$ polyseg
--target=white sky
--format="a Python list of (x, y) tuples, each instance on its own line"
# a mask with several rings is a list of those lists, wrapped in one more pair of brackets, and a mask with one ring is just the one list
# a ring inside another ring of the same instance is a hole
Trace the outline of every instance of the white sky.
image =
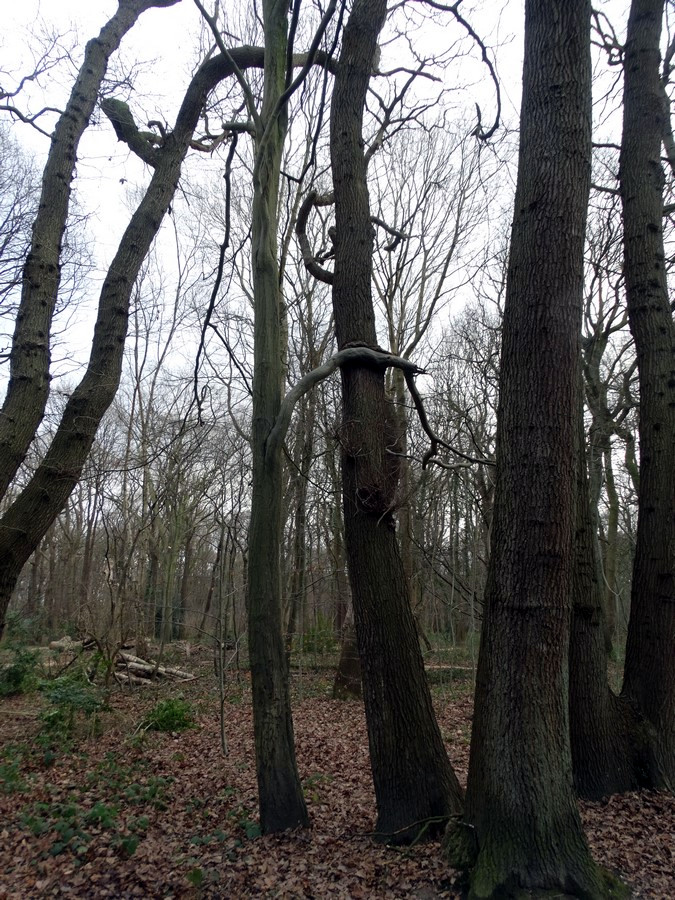
[[(122, 43), (121, 60), (128, 63), (139, 60), (144, 68), (135, 80), (132, 107), (140, 124), (142, 117), (161, 119), (171, 123), (196, 58), (196, 45), (201, 23), (198, 11), (192, 0), (183, 0), (171, 8), (146, 11)], [(75, 47), (71, 69), (44, 81), (47, 101), (41, 91), (33, 90), (16, 101), (20, 108), (38, 108), (46, 102), (62, 107), (86, 41), (96, 34), (117, 6), (116, 0), (22, 0), (3, 11), (3, 33), (0, 39), (0, 83), (5, 89), (13, 84), (12, 75), (30, 72), (35, 51), (32, 36), (44, 26), (65, 34), (65, 44)], [(87, 130), (80, 145), (75, 187), (92, 218), (88, 227), (95, 246), (100, 272), (110, 260), (128, 218), (126, 199), (130, 187), (147, 183), (149, 173), (116, 139), (106, 121)], [(462, 4), (462, 11), (493, 51), (501, 81), (504, 119), (515, 125), (520, 97), (522, 56), (523, 0), (478, 0)], [(481, 105), (484, 123), (490, 123), (494, 112), (494, 91), (488, 80), (479, 85), (478, 80), (484, 72), (478, 64), (475, 77), (467, 63), (467, 79), (475, 78), (466, 100), (471, 110), (476, 99)], [(75, 356), (86, 357), (90, 343), (91, 317), (82, 313), (69, 334)], [(39, 160), (45, 156), (49, 141), (24, 124), (15, 126), (16, 137)], [(438, 29), (429, 34), (429, 45), (453, 40), (462, 33), (458, 25), (448, 25), (448, 30)], [(601, 0), (618, 24), (623, 24), (625, 0)], [(91, 305), (96, 302), (101, 275), (91, 283)], [(392, 62), (384, 56), (381, 67), (385, 68)], [(54, 119), (44, 121), (49, 132)]]

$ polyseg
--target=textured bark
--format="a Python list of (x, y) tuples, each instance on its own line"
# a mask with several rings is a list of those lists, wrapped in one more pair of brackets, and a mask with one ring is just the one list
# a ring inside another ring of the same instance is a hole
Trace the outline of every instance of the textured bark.
[(577, 413), (580, 403), (580, 347), (584, 238), (591, 161), (590, 4), (587, 0), (527, 0), (519, 165), (505, 303), (497, 437), (497, 468), (491, 554), (487, 579), (464, 822), (450, 828), (445, 845), (452, 862), (471, 868), (471, 897), (507, 896), (523, 889), (537, 892), (552, 889), (583, 897), (603, 896), (602, 878), (590, 855), (573, 795), (568, 710), (568, 659), (574, 547), (577, 440)]
[(660, 158), (665, 113), (659, 78), (659, 47), (664, 0), (633, 0), (628, 24), (624, 70), (624, 117), (620, 164), (620, 184), (624, 221), (624, 270), (629, 323), (635, 343), (640, 393), (639, 439), (640, 443), (640, 471), (638, 495), (638, 516), (623, 694), (652, 725), (656, 734), (659, 775), (654, 785), (675, 788), (675, 561), (675, 467), (672, 454), (675, 446), (675, 326), (668, 298), (662, 224), (664, 178)]
[[(608, 684), (604, 616), (602, 603), (604, 588), (595, 532), (595, 524), (584, 457), (580, 453), (580, 467), (577, 485), (577, 527), (575, 537), (575, 561), (573, 581), (573, 610), (569, 660), (570, 674), (570, 733), (574, 782), (577, 793), (585, 798), (597, 800), (615, 793), (634, 790), (650, 785), (655, 768), (651, 728), (639, 716), (633, 705), (616, 696)], [(583, 419), (580, 411), (578, 418), (579, 426), (579, 448), (584, 446)]]
[(93, 112), (110, 57), (118, 48), (123, 37), (133, 26), (142, 12), (153, 7), (168, 7), (179, 0), (120, 0), (117, 11), (97, 36), (86, 44), (84, 59), (66, 106), (55, 127), (43, 176), (38, 212), (33, 227), (31, 246), (24, 265), (21, 297), (11, 349), (9, 384), (0, 416), (0, 498), (4, 495), (22, 462), (42, 420), (49, 392), (50, 370), (50, 332), (60, 282), (62, 241), (67, 219), (78, 145)]
[[(461, 791), (446, 754), (431, 703), (396, 532), (394, 516), (399, 471), (397, 459), (386, 451), (398, 440), (386, 398), (383, 367), (356, 365), (342, 366), (343, 422), (341, 435), (345, 538), (362, 674), (371, 761), (378, 813), (377, 832), (384, 838), (403, 842), (419, 835), (424, 820), (456, 814), (461, 808)], [(333, 299), (338, 347), (355, 342), (375, 346), (376, 338), (371, 288), (373, 234), (371, 226), (362, 133), (363, 108), (378, 36), (386, 11), (386, 0), (355, 0), (345, 32), (335, 80), (331, 114), (331, 157), (335, 196), (336, 227)]]
[(114, 397), (119, 384), (128, 320), (130, 296), (139, 270), (175, 192), (183, 162), (207, 96), (220, 81), (234, 73), (233, 60), (240, 69), (263, 66), (264, 54), (263, 48), (243, 47), (230, 51), (230, 59), (215, 55), (202, 65), (191, 81), (172, 131), (159, 152), (156, 167), (146, 194), (130, 220), (102, 286), (89, 364), (83, 378), (68, 400), (60, 424), (44, 459), (26, 486), (0, 519), (0, 636), (4, 627), (4, 618), (11, 595), (23, 566), (65, 504), (80, 476), (101, 419)]
[(296, 764), (286, 656), (282, 628), (280, 551), (282, 540), (282, 443), (267, 441), (279, 413), (283, 391), (285, 353), (282, 344), (282, 298), (279, 281), (277, 234), (277, 211), (282, 150), (287, 126), (286, 112), (276, 107), (285, 87), (288, 3), (284, 0), (265, 0), (263, 7), (265, 38), (264, 94), (255, 148), (252, 218), (252, 264), (254, 299), (254, 364), (252, 410), (252, 442), (253, 476), (249, 535), (248, 586), (249, 647), (252, 683), (256, 764), (261, 825), (264, 834), (307, 825), (309, 821)]
[(339, 662), (334, 679), (332, 695), (334, 699), (346, 700), (351, 699), (360, 699), (362, 695), (361, 667), (356, 632), (353, 620), (353, 611), (350, 605), (347, 621), (344, 625)]

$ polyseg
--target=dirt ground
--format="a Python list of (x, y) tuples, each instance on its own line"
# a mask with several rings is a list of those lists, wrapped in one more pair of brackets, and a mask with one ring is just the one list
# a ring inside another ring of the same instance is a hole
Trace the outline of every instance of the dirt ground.
[[(436, 841), (401, 850), (383, 846), (373, 841), (374, 805), (362, 704), (330, 700), (330, 672), (293, 674), (294, 714), (298, 761), (313, 827), (279, 837), (260, 837), (257, 822), (250, 689), (247, 675), (227, 672), (225, 718), (228, 755), (221, 751), (217, 688), (208, 651), (177, 661), (198, 675), (196, 681), (113, 691), (94, 735), (90, 723), (79, 723), (73, 745), (45, 752), (41, 740), (45, 699), (38, 693), (0, 700), (0, 898), (200, 898), (461, 898), (458, 877), (443, 860)], [(582, 804), (582, 816), (596, 861), (623, 876), (640, 899), (671, 900), (675, 897), (675, 797), (647, 792), (612, 798), (608, 803)], [(466, 779), (471, 715), (470, 682), (449, 677), (433, 688), (439, 722), (450, 756), (462, 782)], [(155, 703), (180, 692), (195, 711), (196, 727), (176, 733), (145, 731), (140, 725)]]

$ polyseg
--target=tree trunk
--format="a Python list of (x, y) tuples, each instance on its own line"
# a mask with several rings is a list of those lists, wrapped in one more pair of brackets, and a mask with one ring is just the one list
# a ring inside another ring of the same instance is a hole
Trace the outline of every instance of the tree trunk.
[(290, 661), (295, 633), (299, 626), (300, 635), (304, 639), (304, 630), (307, 595), (307, 495), (308, 479), (314, 452), (315, 396), (312, 392), (307, 400), (302, 402), (297, 429), (293, 460), (294, 472), (288, 489), (290, 496), (294, 498), (295, 509), (291, 561), (292, 568), (288, 590), (288, 612), (286, 626), (285, 645), (287, 659)]
[(628, 24), (624, 69), (624, 117), (620, 164), (620, 186), (624, 219), (624, 268), (629, 324), (635, 342), (640, 394), (639, 432), (640, 448), (637, 537), (633, 574), (623, 696), (642, 713), (655, 729), (660, 776), (654, 785), (675, 788), (675, 559), (675, 466), (672, 461), (675, 444), (675, 328), (668, 295), (662, 224), (664, 175), (659, 161), (665, 113), (659, 77), (659, 49), (664, 0), (633, 0)]
[[(44, 459), (26, 486), (0, 518), (0, 638), (8, 604), (23, 566), (63, 507), (80, 476), (102, 417), (112, 401), (119, 385), (128, 320), (130, 298), (137, 275), (174, 195), (184, 159), (208, 94), (221, 80), (232, 75), (235, 69), (262, 65), (264, 57), (263, 49), (245, 47), (232, 49), (228, 58), (213, 55), (198, 69), (186, 93), (173, 130), (153, 157), (154, 173), (146, 193), (129, 222), (102, 286), (91, 352), (87, 371), (67, 402), (61, 421)], [(171, 0), (157, 0), (153, 5), (169, 5)], [(138, 0), (134, 8), (146, 8), (142, 0)]]
[[(341, 369), (343, 394), (342, 463), (345, 537), (361, 665), (371, 761), (378, 812), (377, 831), (384, 839), (404, 841), (418, 837), (424, 820), (456, 814), (461, 809), (461, 790), (446, 754), (431, 703), (393, 516), (398, 478), (398, 462), (387, 450), (397, 440), (386, 396), (383, 369), (347, 365)], [(362, 138), (363, 109), (379, 33), (384, 21), (387, 0), (355, 0), (345, 31), (335, 81), (331, 114), (331, 156), (335, 196), (336, 230), (333, 299), (338, 346), (342, 348), (352, 342), (377, 345), (371, 289), (373, 240)]]
[[(215, 618), (211, 613), (212, 602), (217, 578), (222, 582), (222, 575), (223, 565), (222, 561), (225, 538), (225, 525), (222, 521), (219, 527), (219, 535), (215, 558), (212, 566), (211, 573), (207, 595), (198, 630), (198, 640), (201, 640), (207, 632), (207, 618)], [(215, 629), (209, 629), (207, 634), (211, 635)]]
[[(578, 794), (588, 799), (597, 800), (615, 793), (635, 790), (650, 784), (655, 764), (649, 729), (640, 719), (632, 705), (615, 695), (608, 685), (605, 629), (602, 598), (604, 593), (602, 569), (598, 556), (595, 523), (584, 456), (580, 453), (577, 489), (577, 526), (575, 538), (575, 563), (573, 581), (573, 610), (569, 660), (570, 706), (570, 731), (574, 784)], [(578, 415), (579, 446), (583, 449), (584, 439), (582, 411)]]
[[(23, 269), (22, 292), (11, 349), (9, 383), (0, 418), (0, 499), (4, 495), (22, 462), (42, 420), (49, 392), (50, 370), (50, 332), (60, 281), (61, 270), (60, 261), (63, 235), (65, 230), (79, 142), (89, 123), (110, 58), (143, 11), (155, 7), (172, 5), (178, 0), (120, 0), (118, 9), (99, 34), (86, 45), (84, 59), (65, 109), (55, 127), (43, 176), (38, 212), (33, 227), (31, 246)], [(0, 635), (4, 611), (0, 602)]]
[(333, 698), (342, 700), (353, 699), (360, 699), (362, 695), (361, 667), (352, 607), (350, 603), (343, 627), (340, 656), (334, 680), (332, 694)]
[(282, 298), (279, 282), (277, 236), (277, 210), (281, 161), (287, 123), (285, 110), (276, 109), (286, 83), (287, 3), (265, 0), (263, 7), (265, 38), (264, 94), (256, 143), (253, 178), (252, 239), (252, 264), (254, 299), (254, 363), (252, 413), (252, 448), (253, 474), (249, 536), (248, 585), (249, 647), (252, 683), (255, 744), (261, 826), (264, 834), (307, 825), (309, 821), (296, 763), (286, 655), (282, 630), (280, 551), (282, 539), (282, 446), (268, 447), (268, 437), (280, 409), (284, 380), (283, 351), (281, 339)]
[(591, 131), (590, 3), (585, 0), (527, 0), (520, 153), (504, 314), (497, 438), (497, 467), (491, 556), (486, 589), (464, 822), (451, 826), (445, 843), (453, 864), (471, 868), (471, 895), (477, 898), (553, 889), (584, 897), (603, 897), (602, 878), (590, 855), (573, 794), (568, 709), (568, 658), (571, 609), (578, 443), (576, 433), (580, 394), (580, 348), (584, 235), (590, 179)]

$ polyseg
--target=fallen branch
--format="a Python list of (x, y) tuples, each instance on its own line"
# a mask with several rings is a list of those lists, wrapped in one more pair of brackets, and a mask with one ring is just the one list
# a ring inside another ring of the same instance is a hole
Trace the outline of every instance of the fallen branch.
[(194, 680), (195, 676), (190, 673), (184, 671), (176, 668), (154, 664), (128, 653), (120, 652), (116, 663), (116, 667), (132, 673), (136, 673), (149, 679), (157, 677), (185, 681)]

